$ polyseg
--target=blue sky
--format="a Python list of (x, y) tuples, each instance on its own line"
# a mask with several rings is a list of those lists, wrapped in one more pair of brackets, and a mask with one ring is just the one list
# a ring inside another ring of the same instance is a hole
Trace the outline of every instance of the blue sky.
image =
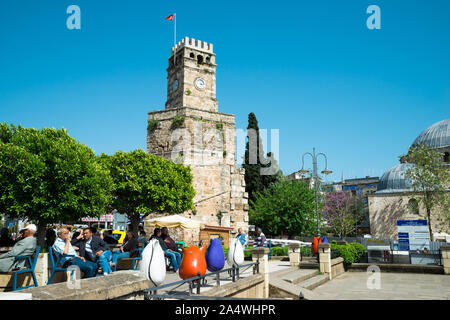
[[(4, 0), (0, 4), (0, 121), (28, 127), (65, 127), (73, 137), (94, 149), (96, 153), (105, 152), (111, 154), (119, 150), (146, 149), (147, 112), (164, 109), (166, 97), (166, 74), (167, 62), (173, 42), (173, 24), (163, 18), (176, 11), (178, 40), (185, 36), (213, 43), (217, 65), (217, 94), (220, 112), (236, 114), (236, 128), (246, 128), (248, 113), (255, 112), (261, 129), (280, 129), (280, 165), (285, 175), (301, 168), (301, 155), (313, 149), (327, 154), (329, 167), (335, 172), (326, 181), (339, 180), (343, 171), (346, 178), (378, 176), (398, 162), (398, 158), (424, 129), (450, 115), (450, 2), (446, 0), (334, 1), (177, 1), (163, 2), (137, 0), (123, 1), (85, 0), (22, 1)], [(381, 30), (368, 30), (366, 8), (374, 3), (381, 8)], [(67, 6), (75, 4), (81, 8), (81, 30), (67, 30)], [(307, 159), (306, 167), (311, 167), (311, 160)], [(320, 159), (319, 170), (324, 166)]]

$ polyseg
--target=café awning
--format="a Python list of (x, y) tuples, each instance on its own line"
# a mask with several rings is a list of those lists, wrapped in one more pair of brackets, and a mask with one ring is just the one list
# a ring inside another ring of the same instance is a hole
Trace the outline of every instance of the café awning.
[(159, 217), (151, 219), (146, 221), (146, 225), (152, 227), (156, 227), (163, 228), (161, 227), (173, 228), (180, 227), (184, 229), (200, 229), (204, 227), (204, 226), (201, 222), (178, 215), (168, 215), (170, 216)]

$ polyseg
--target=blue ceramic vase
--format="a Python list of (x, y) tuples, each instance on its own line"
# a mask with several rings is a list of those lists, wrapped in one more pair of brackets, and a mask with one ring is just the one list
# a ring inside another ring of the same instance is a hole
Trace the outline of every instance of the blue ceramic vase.
[(223, 249), (221, 244), (221, 240), (219, 239), (211, 239), (210, 244), (206, 252), (205, 257), (207, 265), (207, 269), (211, 272), (217, 271), (221, 270), (224, 266), (225, 262), (225, 258)]

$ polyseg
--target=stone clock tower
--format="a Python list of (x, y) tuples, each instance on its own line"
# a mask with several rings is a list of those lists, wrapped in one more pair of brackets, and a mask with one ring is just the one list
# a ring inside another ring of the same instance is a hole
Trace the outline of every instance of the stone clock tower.
[[(218, 105), (216, 97), (216, 72), (215, 55), (213, 52), (213, 45), (186, 37), (182, 41), (173, 48), (171, 58), (169, 59), (167, 96), (166, 109), (170, 109), (182, 107), (191, 107), (214, 112), (218, 112)], [(174, 52), (176, 52), (175, 61), (174, 58)]]
[[(233, 233), (241, 226), (246, 234), (248, 230), (248, 194), (245, 190), (244, 169), (236, 167), (235, 152), (235, 115), (218, 112), (218, 102), (216, 96), (216, 58), (212, 44), (186, 37), (172, 48), (167, 71), (167, 99), (165, 110), (149, 112), (148, 119), (147, 152), (162, 156), (175, 162), (190, 166), (194, 177), (193, 184), (196, 194), (194, 200), (195, 210), (185, 213), (186, 217), (201, 221), (212, 230), (229, 230)], [(199, 241), (201, 233), (193, 234), (186, 231), (183, 238), (187, 241)]]

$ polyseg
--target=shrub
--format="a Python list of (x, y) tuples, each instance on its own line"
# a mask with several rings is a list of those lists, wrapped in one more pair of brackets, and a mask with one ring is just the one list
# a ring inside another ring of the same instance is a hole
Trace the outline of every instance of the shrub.
[(301, 256), (309, 257), (312, 256), (311, 247), (306, 246), (302, 246), (301, 249)]
[[(251, 257), (251, 249), (246, 249), (248, 250), (244, 250), (244, 257)], [(223, 247), (225, 258), (227, 257), (228, 249), (229, 249), (228, 246), (223, 246)]]
[(148, 129), (149, 131), (153, 131), (156, 130), (157, 127), (159, 122), (158, 120), (149, 120), (148, 125)]
[(272, 247), (271, 250), (271, 255), (274, 256), (287, 256), (288, 254), (288, 247)]
[(331, 250), (335, 250), (338, 251), (338, 256), (342, 257), (344, 259), (344, 263), (347, 264), (351, 264), (359, 261), (359, 260), (366, 250), (365, 250), (364, 246), (359, 243), (349, 243), (345, 245), (340, 245), (336, 244), (336, 241), (332, 241), (330, 244), (331, 248)]
[(176, 115), (173, 120), (171, 128), (174, 129), (180, 127), (184, 122), (185, 118), (182, 116), (180, 116)]

